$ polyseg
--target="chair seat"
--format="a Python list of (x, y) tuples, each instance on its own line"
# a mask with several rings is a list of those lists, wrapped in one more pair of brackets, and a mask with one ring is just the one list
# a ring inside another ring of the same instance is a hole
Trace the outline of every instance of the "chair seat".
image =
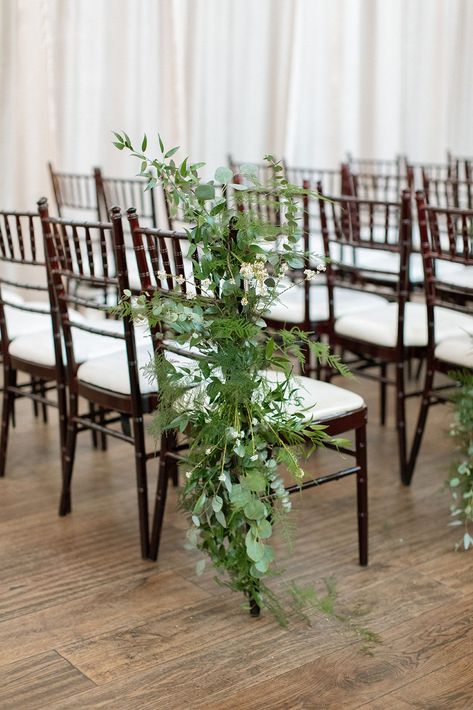
[[(304, 410), (307, 421), (312, 419), (316, 421), (321, 422), (359, 410), (365, 406), (363, 398), (357, 394), (338, 386), (325, 382), (302, 376), (291, 376), (291, 382), (297, 389), (296, 397), (301, 399), (301, 403), (297, 404), (293, 401), (289, 400), (287, 404), (288, 413)], [(267, 370), (263, 372), (267, 381), (276, 385), (285, 381), (285, 374), (280, 371)]]
[[(387, 300), (375, 294), (336, 287), (334, 291), (334, 302), (336, 318), (350, 313), (387, 305)], [(284, 292), (276, 303), (272, 306), (267, 315), (271, 320), (290, 323), (302, 323), (304, 319), (304, 288), (299, 285)], [(323, 285), (316, 284), (311, 287), (310, 294), (310, 318), (312, 322), (320, 322), (328, 320), (329, 316), (328, 295), (327, 288)]]
[[(51, 331), (51, 316), (49, 312), (49, 303), (37, 301), (22, 302), (37, 312), (27, 311), (8, 306), (4, 309), (8, 335), (11, 341), (19, 337), (40, 331)], [(83, 316), (76, 311), (70, 311), (71, 320), (75, 322), (83, 322)]]
[[(131, 392), (129, 377), (128, 361), (125, 349), (99, 357), (89, 359), (78, 368), (77, 376), (79, 381), (116, 393), (129, 396)], [(157, 392), (157, 385), (156, 380), (148, 375), (145, 369), (151, 363), (153, 356), (153, 348), (150, 340), (149, 344), (137, 347), (137, 356), (139, 383), (141, 394), (148, 394)], [(166, 357), (173, 363), (189, 367), (196, 366), (194, 361), (167, 350)]]
[[(9, 350), (11, 356), (45, 367), (54, 367), (55, 363), (54, 345), (51, 327), (42, 331), (16, 338), (10, 345)], [(73, 328), (72, 333), (75, 357), (78, 364), (84, 362), (90, 358), (98, 357), (124, 348), (124, 340), (105, 336)], [(120, 321), (105, 320), (91, 322), (92, 325), (108, 332), (123, 333), (123, 325)]]
[[(360, 341), (386, 347), (395, 347), (397, 343), (398, 315), (398, 304), (391, 303), (382, 307), (342, 316), (335, 322), (335, 332), (340, 335)], [(427, 312), (425, 304), (408, 302), (405, 307), (404, 345), (411, 347), (425, 347), (428, 341), (427, 322)], [(468, 333), (473, 333), (473, 316), (464, 315), (444, 308), (437, 308), (435, 312), (435, 330), (437, 342)]]
[(449, 363), (456, 366), (469, 368), (473, 369), (473, 337), (466, 335), (458, 337), (444, 340), (435, 348), (435, 357), (442, 361)]

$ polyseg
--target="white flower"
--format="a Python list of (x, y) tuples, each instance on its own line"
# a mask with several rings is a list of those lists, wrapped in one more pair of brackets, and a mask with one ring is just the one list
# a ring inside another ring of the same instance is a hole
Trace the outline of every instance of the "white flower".
[(305, 275), (307, 280), (309, 281), (313, 279), (317, 276), (317, 272), (313, 270), (309, 269), (305, 269), (304, 272)]
[(285, 262), (284, 262), (280, 264), (280, 273), (283, 275), (288, 271), (289, 267), (289, 265)]
[(162, 280), (166, 278), (167, 275), (166, 272), (162, 271), (158, 271), (157, 273), (157, 277)]
[(182, 285), (184, 283), (185, 279), (186, 278), (182, 275), (178, 275), (176, 278), (176, 282), (180, 285)]
[(317, 272), (318, 273), (326, 271), (326, 265), (324, 264), (318, 264), (316, 268)]
[(225, 473), (223, 472), (219, 475), (218, 480), (224, 482), (225, 482), (226, 478)]
[(248, 299), (245, 297), (244, 296), (241, 300), (241, 304), (244, 306), (248, 305)]
[(187, 471), (185, 475), (187, 479), (190, 479), (192, 475), (192, 471)]
[(205, 452), (206, 455), (210, 455), (212, 453), (212, 449), (210, 447), (206, 449)]
[(201, 281), (201, 288), (205, 290), (206, 290), (210, 287), (211, 283), (210, 279), (206, 278)]
[(232, 439), (236, 439), (240, 438), (240, 432), (239, 432), (233, 427), (228, 427), (226, 431), (228, 438)]

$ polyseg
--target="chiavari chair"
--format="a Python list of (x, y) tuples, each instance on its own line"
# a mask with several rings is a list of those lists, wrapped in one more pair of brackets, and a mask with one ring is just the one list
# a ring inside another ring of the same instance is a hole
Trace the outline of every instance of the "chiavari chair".
[[(353, 430), (355, 434), (355, 447), (343, 449), (342, 453), (355, 458), (354, 465), (344, 469), (286, 488), (291, 493), (350, 475), (355, 475), (357, 482), (357, 498), (359, 561), (362, 566), (368, 563), (367, 453), (366, 444), (366, 407), (361, 397), (339, 387), (305, 377), (294, 377), (294, 383), (299, 389), (308, 421), (313, 418), (324, 425), (328, 434), (334, 437)], [(191, 287), (198, 295), (202, 293), (197, 276), (186, 273), (186, 278), (182, 283), (178, 277), (183, 271), (184, 256), (188, 238), (187, 234), (142, 228), (135, 210), (131, 209), (128, 214), (134, 241), (138, 270), (141, 277), (142, 292), (149, 300), (155, 290), (168, 294), (171, 289), (186, 298)], [(156, 499), (151, 535), (150, 558), (157, 559), (158, 554), (169, 478), (175, 475), (176, 465), (180, 458), (176, 450), (177, 432), (162, 435), (160, 446), (160, 458)], [(175, 345), (170, 349), (173, 354), (180, 353), (183, 367), (189, 368), (189, 363), (192, 359), (192, 351), (176, 349)], [(280, 372), (266, 371), (264, 377), (276, 386), (280, 380)], [(160, 350), (165, 352), (169, 342), (159, 334), (159, 325), (155, 329)]]
[[(464, 210), (427, 204), (425, 194), (418, 190), (416, 197), (421, 238), (422, 253), (425, 272), (425, 288), (428, 338), (426, 371), (423, 393), (409, 461), (406, 483), (411, 482), (421, 445), (430, 406), (449, 400), (444, 391), (452, 388), (452, 384), (435, 384), (436, 374), (446, 374), (459, 369), (473, 371), (473, 210)], [(457, 324), (457, 332), (445, 335), (439, 327), (440, 316)], [(460, 267), (453, 278), (449, 278), (439, 266), (452, 263)]]
[(48, 166), (58, 217), (78, 217), (84, 219), (101, 220), (101, 209), (99, 196), (94, 171), (89, 174), (62, 172), (55, 169), (50, 161)]
[[(77, 434), (88, 429), (126, 442), (134, 446), (141, 547), (142, 557), (147, 558), (149, 550), (149, 533), (146, 462), (157, 453), (146, 451), (143, 415), (154, 410), (156, 403), (156, 390), (142, 370), (151, 360), (153, 349), (148, 330), (134, 327), (130, 320), (99, 319), (104, 310), (103, 300), (93, 297), (102, 289), (113, 290), (115, 303), (129, 286), (128, 282), (125, 250), (119, 208), (111, 210), (115, 225), (116, 249), (112, 237), (112, 224), (71, 221), (49, 217), (47, 202), (44, 198), (39, 204), (54, 301), (58, 317), (54, 320), (56, 340), (63, 337), (65, 354), (65, 379), (68, 403), (68, 415), (64, 459), (63, 482), (60, 504), (60, 515), (67, 515), (71, 510), (71, 483), (74, 464)], [(97, 317), (81, 322), (74, 322), (68, 313), (71, 307), (86, 308), (89, 314), (95, 311)], [(89, 404), (89, 411), (80, 414), (79, 398)], [(132, 420), (132, 432), (121, 426), (124, 418)], [(76, 283), (86, 286), (93, 285), (99, 288), (79, 290), (72, 288)], [(90, 404), (94, 413), (99, 408), (103, 413), (99, 420), (90, 410)]]
[[(29, 212), (11, 212), (1, 211), (0, 216), (0, 260), (2, 267), (0, 278), (0, 316), (1, 348), (3, 364), (3, 392), (2, 425), (0, 448), (0, 476), (4, 475), (5, 471), (10, 422), (13, 418), (15, 401), (20, 398), (30, 398), (36, 406), (41, 404), (43, 411), (43, 420), (47, 422), (47, 406), (59, 409), (59, 426), (61, 451), (65, 442), (66, 406), (60, 342), (53, 335), (52, 319), (53, 315), (51, 285), (48, 280), (44, 257), (42, 229), (38, 214)], [(80, 314), (72, 310), (69, 317), (77, 321), (81, 320)], [(30, 381), (19, 382), (20, 375), (27, 375)], [(56, 391), (56, 398), (51, 397), (52, 391)]]
[(425, 168), (422, 172), (423, 191), (428, 205), (446, 208), (469, 209), (473, 209), (473, 182), (470, 180), (462, 180), (451, 178), (442, 179), (442, 178), (431, 177)]

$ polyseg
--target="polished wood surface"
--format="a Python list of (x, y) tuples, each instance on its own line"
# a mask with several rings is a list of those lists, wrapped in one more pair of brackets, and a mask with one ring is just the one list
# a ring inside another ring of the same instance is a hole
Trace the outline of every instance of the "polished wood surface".
[[(91, 450), (88, 436), (79, 439), (75, 477), (75, 503), (72, 515), (59, 519), (56, 509), (60, 480), (56, 427), (34, 419), (27, 402), (18, 403), (17, 428), (12, 430), (8, 474), (0, 483), (0, 709), (108, 708), (134, 710), (163, 708), (250, 709), (334, 708), (340, 709), (472, 708), (473, 700), (473, 556), (452, 551), (459, 529), (449, 528), (449, 499), (442, 487), (451, 458), (451, 442), (447, 434), (448, 408), (433, 407), (412, 488), (401, 487), (397, 473), (396, 435), (391, 418), (383, 430), (377, 423), (377, 391), (364, 381), (349, 384), (366, 397), (370, 410), (369, 440), (370, 486), (370, 567), (358, 567), (354, 481), (349, 479), (295, 496), (296, 544), (292, 557), (286, 557), (284, 578), (273, 582), (280, 589), (284, 580), (324, 588), (324, 579), (333, 578), (337, 591), (335, 609), (380, 635), (381, 641), (367, 652), (348, 626), (319, 611), (310, 611), (311, 627), (295, 621), (288, 630), (281, 629), (266, 612), (256, 620), (239, 608), (240, 599), (215, 585), (211, 569), (198, 578), (194, 575), (195, 554), (183, 549), (185, 521), (176, 507), (177, 492), (170, 488), (158, 565), (139, 559), (133, 453), (125, 443), (112, 441), (107, 452)], [(311, 458), (309, 472), (323, 471), (329, 452)], [(156, 480), (157, 463), (150, 462), (150, 483)]]

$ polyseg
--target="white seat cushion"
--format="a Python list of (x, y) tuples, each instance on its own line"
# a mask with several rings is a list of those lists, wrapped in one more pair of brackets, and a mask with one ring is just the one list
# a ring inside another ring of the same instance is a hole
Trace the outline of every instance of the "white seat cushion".
[(442, 341), (435, 349), (435, 355), (438, 359), (452, 364), (456, 366), (469, 368), (473, 369), (473, 337), (465, 334), (463, 337), (449, 338)]
[[(303, 376), (292, 376), (291, 381), (297, 388), (297, 397), (301, 397), (301, 405), (288, 401), (287, 408), (288, 413), (304, 410), (307, 420), (323, 421), (355, 411), (365, 406), (364, 400), (357, 394), (335, 385)], [(285, 381), (285, 374), (279, 371), (267, 370), (263, 373), (268, 382), (277, 384)]]
[[(398, 313), (398, 306), (395, 302), (382, 307), (340, 317), (335, 324), (335, 332), (346, 337), (365, 342), (388, 347), (395, 347), (397, 343)], [(415, 347), (425, 347), (428, 341), (427, 324), (427, 313), (425, 304), (408, 302), (405, 307), (404, 345)], [(473, 316), (464, 315), (444, 308), (437, 308), (435, 312), (435, 330), (437, 342), (449, 338), (463, 335), (465, 333), (473, 333)]]
[[(22, 336), (40, 331), (47, 330), (52, 331), (52, 327), (51, 316), (49, 312), (49, 303), (35, 301), (23, 302), (24, 305), (38, 312), (27, 311), (8, 306), (5, 307), (5, 316), (7, 327), (8, 337), (12, 340)], [(70, 310), (71, 321), (82, 322), (84, 317), (76, 311)]]
[[(336, 318), (347, 313), (351, 313), (386, 305), (387, 300), (378, 295), (367, 292), (362, 292), (336, 287), (334, 291), (334, 302)], [(304, 291), (303, 286), (294, 286), (282, 294), (278, 301), (272, 306), (267, 315), (271, 320), (290, 323), (301, 323), (304, 319)], [(316, 322), (326, 321), (329, 317), (328, 298), (327, 288), (323, 285), (312, 285), (310, 292), (310, 320)]]
[[(10, 345), (9, 351), (12, 356), (43, 366), (53, 367), (55, 363), (54, 345), (51, 328), (29, 335), (24, 335), (15, 339)], [(104, 336), (73, 328), (72, 332), (76, 362), (81, 363), (90, 358), (96, 357), (125, 348), (123, 339)], [(120, 321), (104, 320), (90, 322), (93, 327), (102, 329), (108, 332), (123, 333), (123, 325)]]
[[(80, 381), (94, 386), (124, 395), (130, 395), (131, 391), (126, 351), (124, 349), (101, 357), (90, 359), (79, 367), (77, 376)], [(156, 380), (148, 375), (146, 368), (151, 363), (153, 356), (153, 350), (151, 340), (148, 344), (137, 347), (137, 356), (139, 383), (141, 394), (149, 394), (157, 391), (157, 385)], [(186, 368), (195, 366), (195, 360), (167, 351), (165, 357), (175, 364), (179, 364)]]

